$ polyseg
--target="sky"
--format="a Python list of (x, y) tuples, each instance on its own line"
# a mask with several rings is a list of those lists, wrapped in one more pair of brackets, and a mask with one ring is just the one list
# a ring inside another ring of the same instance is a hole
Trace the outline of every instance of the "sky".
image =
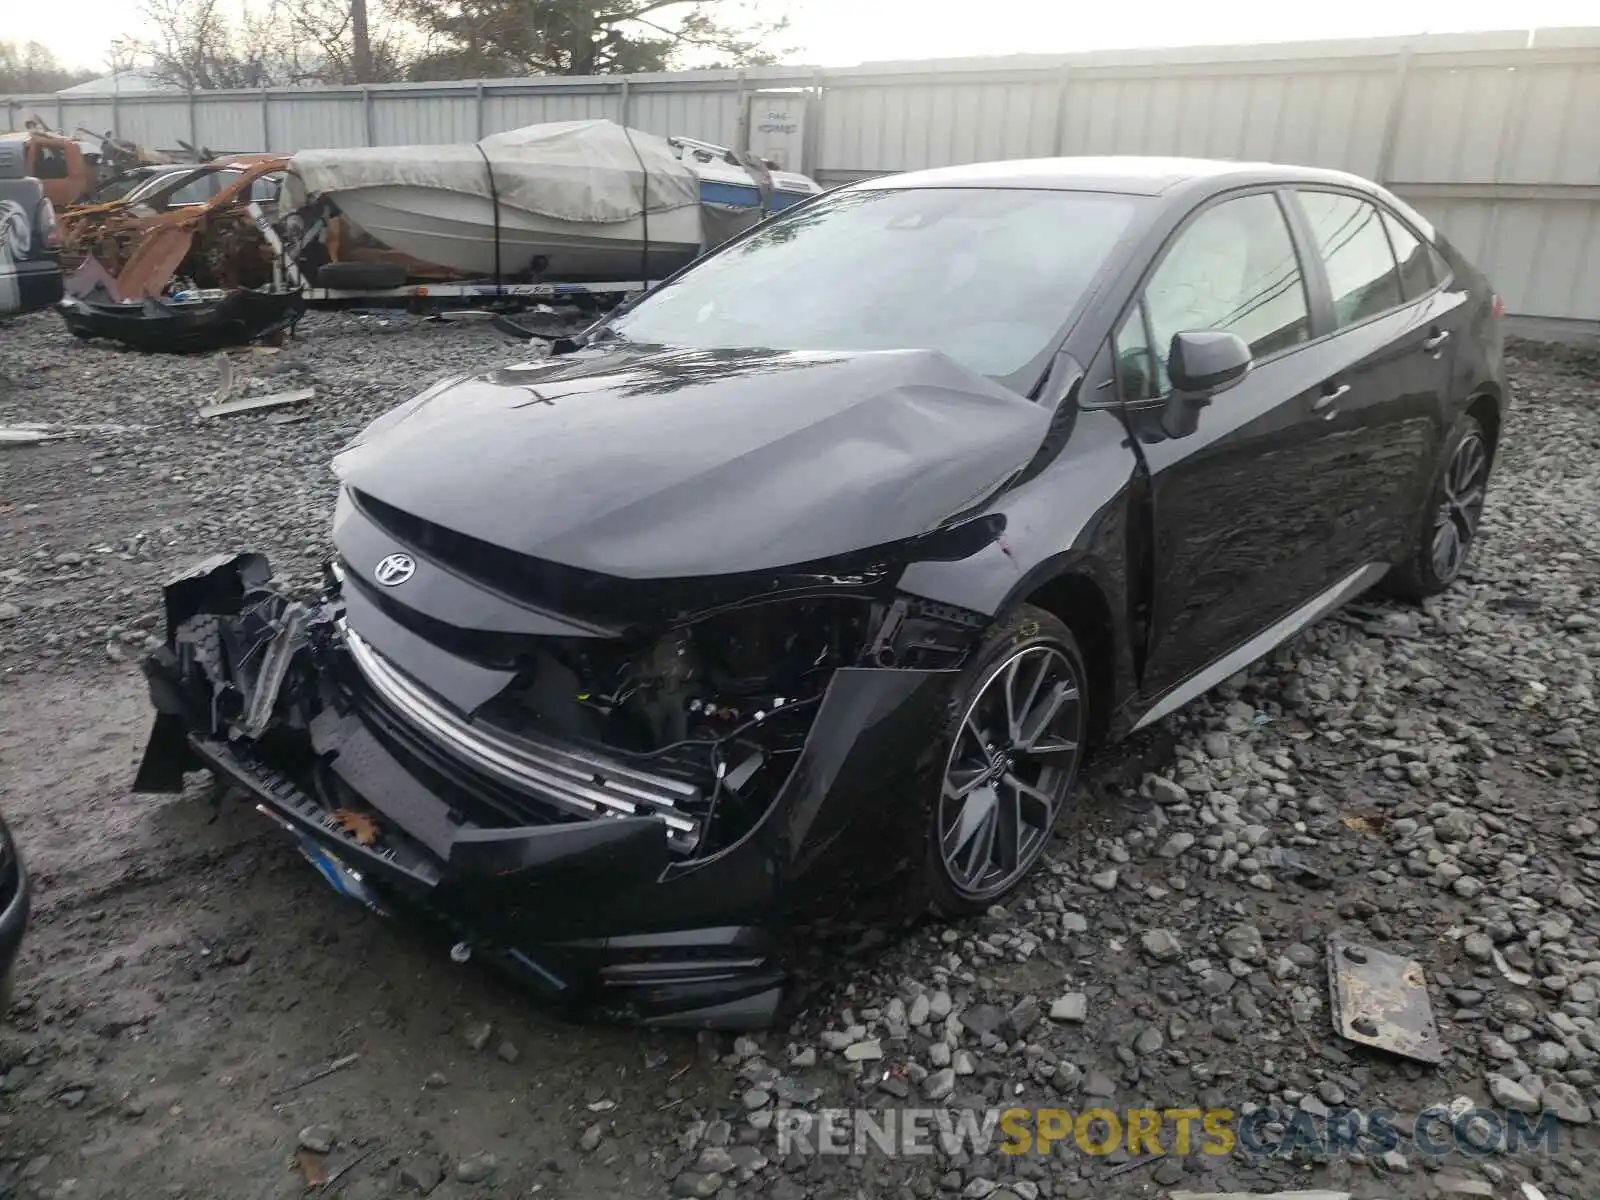
[[(1426, 3), (1403, 0), (1167, 0), (981, 0), (763, 0), (762, 7), (791, 13), (791, 27), (783, 41), (797, 50), (787, 60), (831, 67), (878, 60), (1185, 45), (1398, 35), (1410, 33), (1600, 24), (1600, 9), (1593, 0), (1430, 0)], [(11, 41), (42, 41), (67, 65), (102, 70), (113, 38), (140, 35), (139, 0), (72, 0), (70, 21), (52, 3), (9, 3), (0, 35)]]

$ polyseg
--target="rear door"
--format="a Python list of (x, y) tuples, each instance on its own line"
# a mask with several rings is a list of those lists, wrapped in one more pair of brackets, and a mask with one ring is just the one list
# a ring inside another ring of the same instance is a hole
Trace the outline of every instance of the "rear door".
[[(1212, 200), (1189, 217), (1166, 246), (1115, 334), (1119, 394), (1149, 476), (1153, 571), (1142, 686), (1146, 696), (1159, 696), (1324, 591), (1331, 583), (1326, 544), (1332, 486), (1325, 472), (1330, 427), (1314, 409), (1326, 370), (1317, 353), (1311, 296), (1281, 196), (1271, 189)], [(1165, 362), (1173, 334), (1195, 330), (1230, 330), (1249, 344), (1255, 356), (1251, 373), (1200, 411), (1195, 433), (1171, 439), (1160, 430), (1159, 413), (1170, 388)]]
[(1329, 512), (1328, 551), (1335, 573), (1353, 571), (1370, 563), (1394, 561), (1417, 532), (1433, 448), (1439, 444), (1454, 333), (1453, 304), (1441, 297), (1432, 277), (1426, 246), (1400, 222), (1362, 194), (1334, 190), (1298, 189), (1294, 196), (1314, 258), (1309, 265), (1328, 310), (1333, 332), (1320, 355), (1328, 370), (1316, 405), (1332, 451), (1323, 466), (1338, 483)]

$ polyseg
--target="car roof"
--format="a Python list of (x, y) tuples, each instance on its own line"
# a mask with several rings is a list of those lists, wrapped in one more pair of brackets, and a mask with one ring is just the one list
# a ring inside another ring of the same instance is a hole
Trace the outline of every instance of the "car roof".
[(1372, 189), (1371, 182), (1345, 172), (1281, 164), (1170, 157), (1104, 156), (1100, 157), (1069, 157), (989, 162), (922, 170), (865, 180), (855, 186), (861, 188), (989, 187), (1111, 192), (1154, 196), (1178, 189), (1214, 191), (1260, 183), (1321, 183)]

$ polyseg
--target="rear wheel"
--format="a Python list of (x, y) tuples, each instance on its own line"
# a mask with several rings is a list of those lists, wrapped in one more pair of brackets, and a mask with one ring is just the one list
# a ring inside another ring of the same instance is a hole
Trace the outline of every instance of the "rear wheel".
[(1473, 549), (1485, 502), (1491, 467), (1490, 445), (1478, 419), (1463, 415), (1446, 446), (1443, 469), (1425, 505), (1416, 541), (1408, 558), (1389, 573), (1385, 590), (1404, 599), (1419, 600), (1444, 592), (1459, 575)]
[(1027, 875), (1047, 846), (1058, 814), (1075, 785), (1086, 736), (1089, 695), (1084, 661), (1073, 634), (1061, 621), (1041, 609), (1025, 606), (991, 632), (957, 689), (954, 726), (948, 730), (940, 792), (931, 805), (927, 831), (926, 870), (931, 901), (938, 911), (953, 916), (980, 912), (1013, 891)]

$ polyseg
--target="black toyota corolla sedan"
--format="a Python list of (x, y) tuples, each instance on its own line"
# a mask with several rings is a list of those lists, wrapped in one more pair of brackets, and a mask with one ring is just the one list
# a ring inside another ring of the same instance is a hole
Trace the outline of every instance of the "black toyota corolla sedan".
[(1370, 182), (1331, 171), (1205, 161), (1068, 159), (973, 166), (877, 179), (831, 192), (756, 227), (541, 360), (440, 383), (376, 421), (335, 458), (340, 489), (325, 593), (288, 595), (257, 555), (218, 556), (167, 586), (168, 642), (147, 663), (158, 718), (136, 786), (171, 791), (200, 766), (242, 785), (337, 887), (379, 909), (427, 914), (446, 928), (456, 959), (478, 955), (591, 1012), (633, 1020), (732, 1027), (770, 1022), (786, 992), (786, 935), (889, 871), (942, 914), (978, 912), (1014, 890), (1044, 851), (1088, 748), (1156, 721), (1374, 584), (1417, 598), (1448, 587), (1473, 545), (1506, 408), (1498, 296), (1421, 215)]

